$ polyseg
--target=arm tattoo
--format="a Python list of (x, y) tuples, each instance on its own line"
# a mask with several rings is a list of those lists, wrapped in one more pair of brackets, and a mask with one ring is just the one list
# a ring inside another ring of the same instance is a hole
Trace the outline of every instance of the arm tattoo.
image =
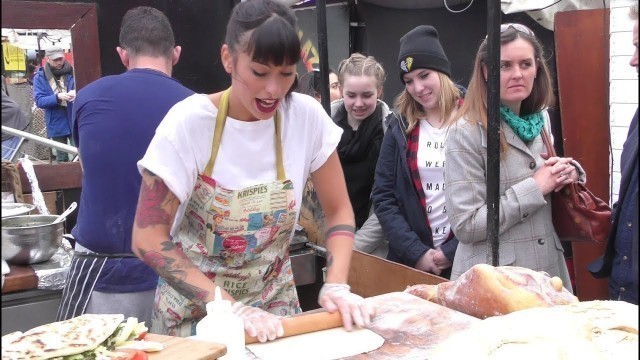
[(336, 225), (327, 230), (325, 234), (325, 239), (327, 239), (333, 236), (340, 235), (341, 235), (353, 238), (354, 236), (355, 231), (355, 227), (351, 225), (341, 224), (340, 225)]
[(140, 228), (145, 228), (154, 225), (170, 225), (172, 220), (167, 210), (163, 209), (163, 205), (173, 200), (174, 196), (170, 192), (165, 183), (159, 178), (149, 171), (145, 170), (145, 174), (150, 175), (153, 181), (152, 185), (147, 184), (143, 179), (141, 186), (141, 190), (137, 208), (136, 225)]
[[(157, 251), (146, 251), (143, 249), (137, 248), (144, 263), (149, 266), (170, 285), (183, 295), (200, 305), (205, 305), (209, 291), (200, 288), (186, 282), (187, 274), (186, 269), (197, 268), (187, 257), (185, 254), (178, 250), (179, 257), (178, 259), (165, 255)], [(162, 242), (162, 252), (173, 251), (178, 247), (169, 240)]]
[(332, 253), (329, 251), (327, 251), (326, 264), (327, 271), (330, 269), (333, 264), (333, 260), (334, 260)]

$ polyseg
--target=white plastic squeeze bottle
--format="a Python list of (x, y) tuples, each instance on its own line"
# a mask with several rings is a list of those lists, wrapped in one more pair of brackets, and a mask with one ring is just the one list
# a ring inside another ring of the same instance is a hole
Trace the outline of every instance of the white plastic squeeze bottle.
[(200, 321), (196, 325), (196, 337), (200, 340), (209, 341), (226, 345), (227, 350), (226, 354), (219, 359), (226, 360), (245, 359), (245, 339), (244, 324), (243, 320), (232, 312), (231, 302), (222, 298), (220, 288), (216, 286), (214, 296), (214, 300), (206, 304), (207, 315)]

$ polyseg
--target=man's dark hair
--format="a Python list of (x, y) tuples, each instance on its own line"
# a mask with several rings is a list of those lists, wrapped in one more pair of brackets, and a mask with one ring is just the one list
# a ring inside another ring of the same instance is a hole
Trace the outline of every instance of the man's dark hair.
[(156, 57), (172, 57), (175, 41), (173, 31), (170, 23), (167, 17), (159, 10), (151, 7), (141, 6), (130, 10), (124, 15), (120, 29), (119, 42), (121, 47), (128, 51), (131, 57), (142, 55)]
[(299, 77), (299, 80), (295, 91), (314, 97), (320, 97), (321, 95), (320, 88), (319, 71), (315, 70), (310, 71)]

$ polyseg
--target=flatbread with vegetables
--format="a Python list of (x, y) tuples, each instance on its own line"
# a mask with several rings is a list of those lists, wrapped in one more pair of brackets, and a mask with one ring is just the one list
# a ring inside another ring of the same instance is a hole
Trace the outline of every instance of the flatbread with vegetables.
[(12, 333), (2, 338), (2, 360), (17, 359), (56, 359), (65, 360), (110, 358), (117, 357), (117, 353), (112, 353), (116, 346), (123, 344), (128, 340), (132, 340), (145, 335), (147, 330), (143, 323), (138, 323), (136, 318), (128, 318), (125, 323), (123, 314), (86, 314), (67, 320), (43, 325), (32, 329), (22, 334)]

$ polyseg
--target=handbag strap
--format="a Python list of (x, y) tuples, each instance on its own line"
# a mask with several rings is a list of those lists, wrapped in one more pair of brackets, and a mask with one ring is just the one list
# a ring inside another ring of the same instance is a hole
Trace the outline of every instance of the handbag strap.
[(542, 130), (541, 133), (542, 139), (547, 151), (548, 156), (551, 157), (555, 157), (556, 153), (551, 141), (549, 134), (545, 126)]

